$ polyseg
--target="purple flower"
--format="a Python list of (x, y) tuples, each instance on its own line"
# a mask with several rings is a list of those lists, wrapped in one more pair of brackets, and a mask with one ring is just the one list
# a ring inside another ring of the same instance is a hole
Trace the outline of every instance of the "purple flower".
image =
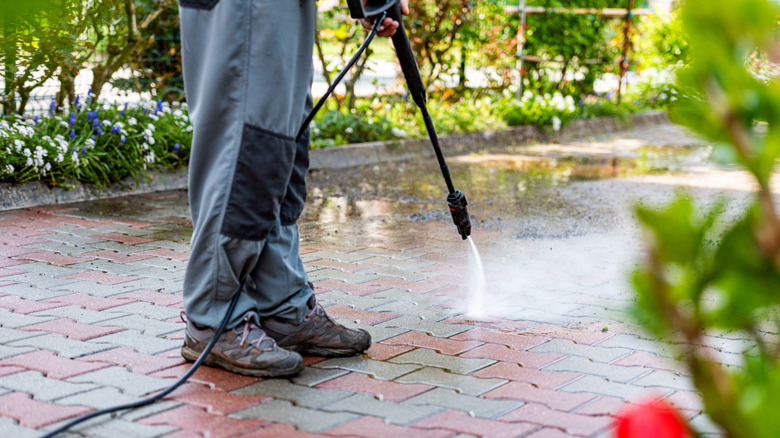
[(74, 126), (76, 119), (76, 114), (72, 112), (71, 112), (69, 120), (69, 126), (72, 127)]
[(180, 145), (177, 143), (175, 143), (173, 149), (174, 153), (178, 152), (179, 148), (180, 150)]
[(143, 108), (143, 114), (146, 114), (147, 113), (147, 109), (145, 108)]
[(34, 119), (34, 123), (37, 124), (39, 120), (39, 116), (37, 115), (35, 115), (33, 121)]
[(92, 130), (93, 129), (97, 129), (99, 124), (99, 121), (96, 117), (93, 122)]
[(72, 140), (76, 135), (75, 131), (73, 128), (70, 133), (70, 139)]
[(88, 111), (87, 116), (87, 122), (93, 121), (92, 120), (94, 116), (92, 112), (90, 111)]
[(86, 143), (81, 150), (81, 153), (85, 153), (87, 149)]
[(126, 137), (122, 137), (120, 141), (120, 144), (124, 144), (126, 141)]
[(159, 99), (157, 101), (157, 108), (155, 108), (159, 111), (161, 111), (163, 110), (163, 106), (162, 101), (163, 100)]
[(77, 95), (74, 100), (74, 105), (78, 106), (80, 98), (81, 97)]
[(56, 111), (57, 106), (55, 100), (52, 100), (50, 105), (49, 114), (53, 116)]
[(91, 138), (94, 142), (96, 138), (95, 135), (92, 135)]
[(98, 136), (102, 135), (102, 128), (98, 128), (97, 133)]
[(92, 100), (92, 88), (89, 88), (88, 93), (87, 103), (88, 105), (91, 104)]

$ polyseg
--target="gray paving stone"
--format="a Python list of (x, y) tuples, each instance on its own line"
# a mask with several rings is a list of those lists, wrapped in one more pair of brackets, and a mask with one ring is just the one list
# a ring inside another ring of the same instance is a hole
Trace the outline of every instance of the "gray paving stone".
[(117, 388), (104, 386), (100, 387), (96, 386), (94, 389), (69, 396), (57, 400), (57, 404), (64, 405), (76, 405), (85, 406), (97, 409), (101, 409), (109, 407), (122, 405), (137, 402), (143, 397), (122, 392)]
[(156, 278), (146, 278), (137, 280), (123, 284), (121, 290), (115, 293), (121, 293), (135, 290), (148, 289), (159, 291), (165, 293), (178, 293), (182, 291), (182, 282), (179, 280), (164, 280)]
[(5, 417), (0, 417), (0, 436), (18, 438), (38, 438), (41, 434), (41, 432), (37, 430), (24, 427), (20, 425), (13, 419)]
[(31, 316), (42, 317), (46, 317), (67, 318), (83, 324), (94, 324), (109, 321), (125, 315), (118, 313), (110, 313), (103, 311), (97, 311), (86, 309), (82, 307), (73, 305), (69, 305), (40, 311), (30, 314)]
[(415, 270), (427, 266), (433, 265), (434, 262), (418, 258), (410, 259), (401, 259), (382, 256), (373, 256), (360, 261), (361, 263), (368, 264), (374, 264), (382, 266), (389, 266), (400, 269), (407, 270)]
[(407, 260), (423, 256), (425, 253), (407, 250), (403, 249), (399, 250), (389, 250), (385, 248), (367, 248), (350, 253), (352, 254), (374, 256), (382, 256), (400, 260)]
[(144, 375), (134, 374), (124, 367), (116, 366), (102, 369), (68, 379), (67, 382), (91, 383), (118, 388), (126, 394), (141, 396), (167, 388), (177, 380), (172, 378), (166, 379), (156, 378)]
[(80, 255), (94, 251), (93, 247), (81, 245), (74, 245), (58, 242), (44, 242), (39, 244), (27, 245), (24, 248), (34, 248), (43, 251), (49, 251), (64, 255), (73, 256)]
[(138, 252), (142, 252), (151, 249), (147, 247), (142, 247), (138, 245), (126, 245), (115, 241), (99, 240), (90, 239), (94, 241), (88, 245), (92, 247), (97, 251), (102, 250), (117, 251), (126, 254), (132, 254)]
[(115, 347), (114, 345), (103, 345), (69, 339), (62, 335), (58, 334), (50, 333), (13, 342), (8, 346), (17, 347), (30, 347), (52, 351), (63, 357), (71, 358), (75, 358), (90, 354), (92, 354)]
[(272, 400), (231, 415), (233, 417), (245, 419), (263, 419), (276, 422), (291, 424), (301, 430), (313, 433), (320, 433), (337, 426), (358, 419), (359, 415), (341, 412), (335, 413), (320, 411), (296, 406), (287, 401), (281, 400)]
[(73, 292), (59, 289), (48, 289), (42, 288), (29, 284), (23, 284), (19, 283), (2, 287), (0, 289), (3, 294), (16, 296), (31, 300), (37, 301), (59, 296), (71, 294)]
[(645, 339), (635, 335), (623, 334), (619, 334), (604, 341), (598, 344), (599, 347), (617, 348), (621, 348), (655, 353), (663, 357), (673, 358), (679, 355), (679, 347), (666, 343), (658, 341)]
[(120, 263), (115, 263), (109, 260), (101, 259), (96, 259), (94, 260), (87, 261), (77, 264), (69, 265), (72, 269), (77, 269), (81, 271), (100, 271), (115, 275), (128, 275), (135, 267)]
[(344, 253), (325, 250), (305, 254), (301, 256), (304, 262), (306, 263), (317, 260), (324, 259), (330, 259), (342, 262), (350, 262), (348, 263), (356, 262), (370, 258), (372, 256), (367, 254)]
[(136, 330), (145, 335), (160, 336), (176, 332), (184, 329), (184, 325), (179, 323), (169, 323), (145, 317), (137, 314), (124, 316), (105, 322), (97, 323), (94, 325), (103, 326), (113, 326)]
[(405, 405), (428, 405), (464, 411), (474, 416), (489, 419), (494, 419), (524, 404), (523, 402), (511, 400), (498, 400), (486, 399), (458, 393), (454, 390), (442, 388), (435, 388), (431, 390), (406, 400), (401, 403)]
[(75, 394), (95, 389), (98, 385), (64, 381), (46, 378), (42, 373), (34, 371), (27, 371), (0, 377), (0, 386), (12, 390), (31, 394), (35, 400), (42, 401), (52, 401)]
[(436, 406), (413, 406), (378, 400), (372, 396), (362, 393), (358, 393), (322, 407), (321, 410), (332, 412), (348, 412), (382, 418), (386, 421), (394, 424), (405, 425), (412, 424), (424, 418), (426, 418), (444, 410), (444, 408)]
[(402, 327), (384, 327), (376, 325), (370, 325), (358, 323), (353, 320), (342, 318), (333, 318), (339, 323), (351, 329), (362, 329), (367, 331), (371, 336), (373, 342), (377, 342), (385, 340), (406, 332), (409, 330)]
[(13, 328), (4, 327), (0, 327), (0, 344), (8, 344), (12, 342), (28, 338), (37, 336), (41, 336), (44, 332), (36, 331), (27, 331), (17, 330)]
[(161, 248), (165, 248), (180, 252), (190, 252), (191, 249), (189, 243), (175, 242), (171, 241), (160, 240), (152, 242), (136, 245), (133, 246), (143, 248), (146, 250), (152, 250)]
[(61, 234), (67, 234), (84, 237), (95, 235), (103, 234), (104, 232), (98, 228), (89, 228), (79, 227), (75, 225), (69, 224), (63, 224), (61, 225), (40, 229), (40, 231), (48, 231), (55, 232)]
[(23, 271), (30, 273), (42, 274), (48, 278), (55, 278), (80, 272), (80, 271), (74, 269), (67, 266), (60, 266), (52, 265), (46, 262), (32, 262), (19, 265), (13, 266), (13, 270)]
[(695, 430), (704, 436), (709, 437), (727, 437), (728, 435), (720, 426), (713, 422), (711, 418), (706, 414), (702, 413), (689, 421), (689, 425)]
[[(344, 304), (356, 308), (366, 310), (388, 303), (393, 300), (389, 298), (382, 298), (375, 295), (360, 296), (348, 294), (343, 292), (334, 290), (319, 294), (317, 294), (317, 301), (321, 303), (324, 306), (335, 304)], [(317, 287), (315, 283), (315, 291)]]
[(67, 285), (76, 282), (76, 280), (59, 278), (45, 275), (38, 273), (25, 273), (21, 274), (13, 275), (2, 277), (3, 281), (12, 281), (26, 285), (31, 285), (37, 288), (44, 289), (52, 289)]
[(342, 281), (353, 284), (359, 284), (378, 279), (383, 277), (383, 275), (367, 274), (348, 272), (336, 269), (328, 268), (321, 268), (309, 274), (311, 281), (318, 281), (322, 279), (333, 279)]
[[(644, 387), (623, 383), (613, 382), (601, 377), (591, 376), (586, 376), (558, 389), (557, 391), (577, 393), (581, 392), (606, 396), (614, 397), (629, 401), (636, 401), (641, 398), (659, 392)], [(664, 395), (673, 391), (670, 390), (658, 395)]]
[(485, 359), (465, 358), (449, 355), (441, 354), (433, 350), (422, 348), (419, 348), (389, 359), (389, 362), (398, 363), (410, 363), (441, 368), (456, 374), (468, 374), (479, 369), (483, 368), (496, 362), (495, 360)]
[(469, 326), (458, 324), (450, 324), (426, 320), (416, 316), (408, 315), (404, 315), (376, 325), (377, 327), (394, 328), (402, 328), (419, 331), (431, 334), (435, 336), (448, 338), (462, 332), (469, 330)]
[(352, 392), (339, 390), (323, 389), (317, 389), (291, 383), (289, 380), (281, 379), (271, 379), (258, 382), (254, 384), (237, 390), (232, 392), (237, 394), (248, 395), (262, 395), (290, 401), (299, 406), (311, 408), (317, 408), (334, 403), (336, 401), (344, 398), (350, 396)]
[(395, 301), (370, 309), (373, 311), (387, 311), (421, 317), (431, 321), (437, 321), (463, 313), (461, 310), (449, 308), (438, 308), (407, 302)]
[[(125, 305), (114, 307), (104, 310), (105, 313), (118, 313), (142, 316), (157, 321), (164, 321), (172, 319), (180, 320), (179, 318), (181, 310), (169, 307), (157, 306), (153, 304), (145, 302), (136, 302)], [(185, 328), (180, 323), (180, 328)]]
[(505, 384), (508, 380), (488, 378), (479, 378), (449, 373), (439, 368), (424, 368), (402, 376), (393, 380), (403, 383), (421, 383), (455, 390), (460, 393), (476, 396)]
[(426, 272), (418, 272), (390, 266), (377, 266), (368, 268), (359, 271), (360, 274), (370, 274), (384, 276), (398, 277), (408, 281), (422, 281), (436, 276), (439, 274)]
[(608, 365), (600, 362), (596, 362), (585, 358), (573, 356), (569, 356), (557, 362), (555, 362), (543, 368), (544, 371), (566, 371), (597, 376), (606, 378), (616, 382), (626, 383), (652, 371), (651, 369), (640, 367), (629, 367), (613, 365)]
[(631, 350), (624, 348), (605, 348), (601, 347), (602, 343), (597, 346), (589, 346), (575, 343), (569, 340), (561, 339), (553, 339), (545, 343), (530, 349), (528, 351), (536, 353), (556, 353), (571, 356), (577, 356), (587, 358), (597, 362), (606, 363), (610, 363), (631, 353)]
[(147, 425), (121, 419), (113, 419), (107, 416), (106, 419), (94, 424), (88, 424), (82, 427), (77, 426), (73, 429), (90, 437), (99, 438), (114, 438), (118, 437), (129, 438), (149, 438), (160, 437), (178, 430), (176, 427), (164, 425)]
[(3, 359), (30, 352), (37, 350), (33, 347), (15, 347), (3, 345), (0, 345), (0, 359)]
[(68, 233), (55, 233), (38, 236), (34, 236), (30, 239), (38, 240), (45, 242), (50, 242), (60, 244), (64, 244), (68, 246), (83, 246), (93, 240), (87, 237)]
[(348, 371), (352, 371), (364, 373), (381, 380), (394, 380), (399, 377), (412, 372), (421, 368), (420, 366), (408, 364), (398, 364), (387, 362), (368, 359), (360, 357), (348, 357), (344, 358), (333, 358), (311, 365), (312, 367), (328, 369), (334, 368)]
[(348, 371), (332, 368), (317, 368), (309, 366), (303, 369), (299, 374), (289, 380), (298, 385), (303, 385), (311, 387), (337, 377), (348, 373)]
[(127, 330), (120, 332), (93, 339), (88, 342), (98, 345), (102, 345), (102, 348), (113, 348), (119, 346), (124, 346), (134, 348), (140, 352), (152, 355), (171, 350), (181, 348), (182, 341), (178, 340), (171, 340), (149, 335), (145, 335), (136, 330)]
[(138, 281), (113, 285), (106, 285), (91, 281), (78, 281), (55, 288), (59, 291), (63, 291), (68, 294), (73, 293), (84, 293), (103, 298), (132, 291), (143, 289), (142, 285), (136, 284)]
[(152, 267), (166, 270), (169, 272), (175, 272), (182, 271), (186, 268), (187, 262), (168, 258), (160, 256), (150, 258), (129, 263), (127, 263), (135, 268), (133, 272), (145, 269), (148, 267)]
[[(702, 350), (706, 349), (708, 354), (716, 361), (725, 365), (730, 366), (744, 368), (745, 366), (745, 359), (742, 354), (738, 354), (725, 352), (706, 347), (700, 347), (696, 350), (701, 353), (701, 349)], [(753, 350), (754, 355), (758, 350)]]
[(128, 271), (129, 274), (164, 280), (173, 280), (174, 278), (183, 277), (183, 271), (176, 271), (170, 270), (163, 268), (155, 267), (147, 265), (148, 266), (141, 267), (131, 266), (132, 269)]
[(645, 387), (652, 387), (669, 388), (684, 391), (696, 391), (691, 378), (671, 372), (663, 370), (655, 370), (631, 383), (634, 385)]
[(414, 305), (427, 306), (441, 304), (454, 299), (453, 297), (437, 295), (430, 295), (415, 293), (404, 289), (395, 288), (383, 291), (370, 295), (372, 298), (385, 299), (389, 301), (397, 301), (406, 303), (410, 303)]

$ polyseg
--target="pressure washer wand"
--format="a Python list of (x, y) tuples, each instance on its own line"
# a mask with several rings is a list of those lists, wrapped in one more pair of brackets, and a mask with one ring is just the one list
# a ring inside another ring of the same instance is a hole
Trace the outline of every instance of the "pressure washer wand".
[(421, 111), (425, 125), (443, 176), (448, 189), (447, 203), (458, 231), (464, 240), (471, 234), (470, 218), (467, 209), (467, 201), (462, 191), (455, 190), (449, 170), (440, 147), (437, 134), (427, 108), (427, 100), (425, 88), (404, 26), (403, 16), (399, 2), (395, 0), (393, 5), (387, 11), (388, 17), (398, 22), (399, 26), (392, 38), (398, 59), (411, 96), (414, 101)]

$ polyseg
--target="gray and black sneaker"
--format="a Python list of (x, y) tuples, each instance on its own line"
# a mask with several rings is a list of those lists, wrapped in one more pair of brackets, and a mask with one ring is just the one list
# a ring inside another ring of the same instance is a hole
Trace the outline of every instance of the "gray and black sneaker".
[(326, 357), (340, 357), (354, 355), (365, 351), (371, 346), (371, 335), (363, 329), (358, 330), (350, 329), (333, 321), (312, 295), (308, 303), (310, 310), (304, 317), (303, 321), (297, 325), (270, 317), (261, 321), (261, 326), (270, 337), (274, 338), (279, 346), (288, 349), (307, 355)]
[[(304, 367), (304, 362), (300, 354), (281, 348), (258, 326), (254, 322), (254, 314), (248, 314), (240, 325), (223, 333), (203, 363), (207, 365), (220, 367), (232, 372), (257, 377), (277, 377), (294, 375), (300, 372)], [(184, 345), (181, 351), (182, 356), (188, 361), (195, 362), (216, 333), (216, 329), (210, 328), (199, 329), (192, 321), (187, 320)]]

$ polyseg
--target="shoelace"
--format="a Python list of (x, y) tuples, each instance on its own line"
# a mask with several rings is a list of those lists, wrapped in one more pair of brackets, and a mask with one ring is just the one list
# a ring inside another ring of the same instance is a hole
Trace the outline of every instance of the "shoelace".
[[(246, 341), (253, 328), (257, 328), (251, 321), (252, 315), (247, 315), (244, 319), (244, 324), (242, 332), (241, 342), (240, 346), (244, 346)], [(272, 348), (264, 349), (260, 347), (262, 341), (268, 338), (270, 340), (262, 329), (260, 335), (255, 341), (251, 341), (250, 344), (263, 351), (270, 351), (274, 349)]]

